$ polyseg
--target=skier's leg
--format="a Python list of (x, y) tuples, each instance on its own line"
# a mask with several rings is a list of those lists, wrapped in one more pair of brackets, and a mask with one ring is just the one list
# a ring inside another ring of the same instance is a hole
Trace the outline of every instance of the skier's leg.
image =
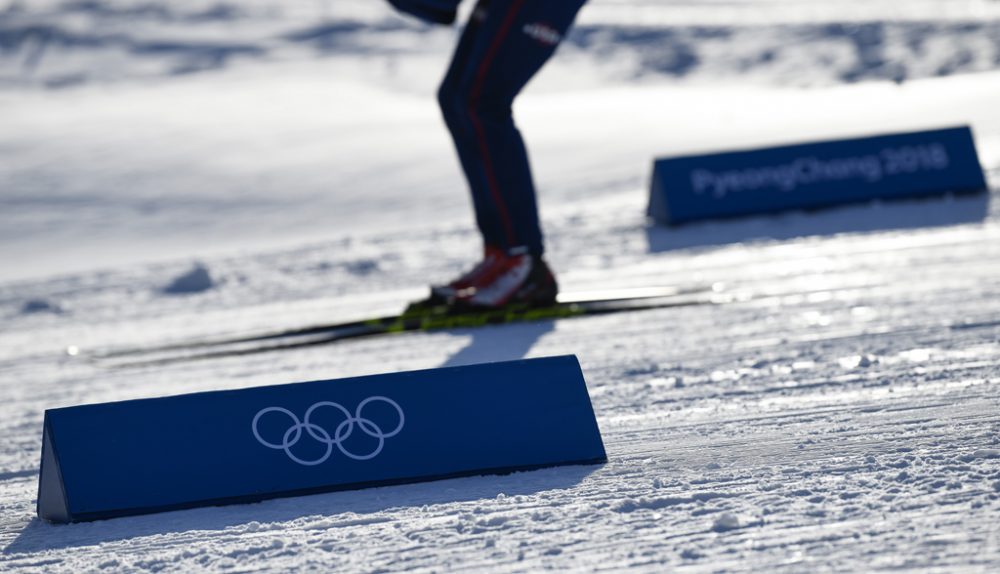
[(470, 64), (472, 54), (480, 40), (483, 25), (489, 0), (480, 0), (477, 5), (460, 39), (448, 71), (438, 91), (438, 100), (446, 124), (452, 136), (459, 159), (469, 185), (477, 223), (487, 248), (501, 248), (505, 243), (501, 221), (495, 217), (493, 202), (488, 196), (488, 192), (479, 185), (479, 174), (481, 170), (481, 159), (477, 151), (475, 136), (468, 117), (468, 97), (463, 86), (463, 79)]
[(441, 102), (472, 190), (479, 225), (487, 241), (509, 250), (523, 249), (537, 257), (544, 249), (528, 155), (523, 140), (514, 123), (511, 108), (514, 98), (552, 55), (585, 0), (481, 0), (467, 29), (454, 64), (441, 91)]

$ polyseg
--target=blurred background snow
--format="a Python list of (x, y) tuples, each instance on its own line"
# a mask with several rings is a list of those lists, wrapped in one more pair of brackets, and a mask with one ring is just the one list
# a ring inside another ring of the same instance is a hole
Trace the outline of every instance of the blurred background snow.
[[(22, 279), (180, 257), (200, 257), (262, 247), (279, 248), (385, 230), (413, 231), (451, 222), (468, 230), (472, 223), (463, 182), (432, 97), (461, 28), (431, 27), (397, 15), (385, 2), (368, 0), (173, 0), (0, 0), (0, 260), (0, 279)], [(905, 85), (907, 81), (993, 70), (1000, 66), (1000, 2), (989, 0), (879, 0), (824, 2), (809, 0), (591, 0), (561, 52), (520, 98), (517, 111), (535, 157), (545, 217), (557, 215), (566, 202), (606, 192), (625, 199), (629, 213), (640, 214), (648, 162), (654, 155), (788, 141), (788, 122), (800, 124), (792, 140), (972, 121), (986, 112), (981, 105), (972, 119), (964, 107), (924, 96), (916, 109), (903, 103), (913, 92), (836, 91), (846, 84)], [(989, 159), (995, 154), (991, 133), (979, 139)]]
[[(689, 80), (749, 81), (790, 85), (817, 85), (875, 79), (894, 81), (994, 69), (1000, 65), (1000, 3), (995, 0), (844, 0), (833, 2), (814, 0), (592, 0), (583, 12), (561, 58), (580, 75), (586, 62), (587, 82)], [(442, 55), (451, 49), (456, 30), (421, 25), (394, 14), (385, 2), (366, 0), (248, 0), (237, 2), (214, 0), (3, 0), (0, 4), (0, 85), (64, 87), (89, 82), (143, 78), (191, 73), (247, 63), (344, 57), (363, 61), (366, 71), (398, 86), (420, 89), (436, 80), (412, 73), (414, 55)]]

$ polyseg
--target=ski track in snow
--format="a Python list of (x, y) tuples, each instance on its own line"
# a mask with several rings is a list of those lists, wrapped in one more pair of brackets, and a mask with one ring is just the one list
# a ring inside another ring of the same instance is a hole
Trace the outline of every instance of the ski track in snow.
[[(127, 277), (79, 277), (4, 287), (4, 301), (52, 288), (43, 297), (80, 303), (79, 310), (8, 315), (1, 366), (7, 400), (3, 422), (0, 543), (4, 567), (24, 571), (237, 569), (466, 570), (529, 571), (550, 568), (718, 571), (898, 568), (990, 570), (997, 565), (1000, 503), (1000, 402), (996, 365), (1000, 355), (1000, 278), (997, 215), (991, 212), (985, 223), (737, 245), (696, 253), (680, 251), (634, 258), (619, 249), (626, 232), (592, 233), (594, 249), (559, 254), (577, 288), (601, 285), (600, 271), (613, 269), (622, 284), (717, 282), (776, 296), (743, 303), (441, 333), (407, 335), (283, 353), (145, 369), (110, 370), (58, 354), (63, 345), (129, 344), (144, 334), (151, 341), (204, 335), (216, 324), (235, 330), (265, 328), (276, 314), (293, 323), (324, 313), (372, 313), (395, 299), (389, 280), (421, 273), (429, 262), (418, 254), (447, 248), (450, 237), (384, 237), (380, 256), (358, 276), (336, 263), (295, 268), (294, 275), (315, 286), (342, 283), (343, 294), (329, 300), (306, 297), (281, 305), (251, 302), (255, 288), (226, 278), (230, 270), (255, 268), (265, 261), (304, 261), (332, 251), (331, 246), (220, 261), (214, 267), (224, 282), (213, 292), (176, 298), (142, 292), (143, 279), (154, 288), (161, 268), (130, 269)], [(561, 353), (580, 354), (608, 450), (609, 464), (323, 495), (66, 526), (45, 525), (32, 516), (42, 409), (60, 405)], [(121, 314), (114, 309), (128, 288), (144, 301)], [(818, 218), (864, 217), (871, 207), (811, 216)], [(364, 292), (372, 275), (381, 277), (382, 295)], [(251, 274), (247, 282), (270, 283), (279, 279)], [(567, 242), (578, 230), (557, 230)], [(443, 273), (458, 261), (430, 268)], [(89, 278), (94, 285), (70, 287)]]
[[(721, 293), (754, 294), (750, 301), (568, 320), (368, 339), (282, 352), (154, 367), (114, 368), (86, 359), (90, 351), (345, 320), (397, 310), (430, 279), (447, 277), (466, 267), (479, 246), (465, 211), (453, 199), (459, 179), (427, 97), (429, 81), (363, 69), (369, 60), (307, 62), (259, 40), (314, 26), (326, 3), (184, 2), (180, 8), (112, 1), (0, 3), (1, 74), (18, 87), (0, 94), (0, 235), (3, 258), (33, 271), (6, 270), (0, 283), (0, 523), (0, 572), (362, 571), (578, 571), (786, 572), (895, 570), (994, 572), (1000, 569), (1000, 126), (998, 73), (883, 85), (797, 90), (713, 88), (687, 85), (607, 87), (607, 70), (570, 50), (518, 110), (537, 164), (552, 262), (566, 291), (656, 285), (712, 285)], [(416, 484), (59, 526), (42, 523), (34, 515), (43, 411), (59, 406), (569, 353), (580, 356), (610, 460), (608, 464)], [(727, 147), (956, 123), (972, 123), (994, 191), (984, 196), (870, 205), (668, 229), (650, 228), (642, 217), (649, 156)], [(908, 70), (931, 70), (929, 60), (965, 62), (940, 73), (977, 70), (994, 55), (997, 2), (845, 2), (838, 8), (801, 1), (690, 2), (593, 0), (576, 43), (598, 54), (647, 23), (654, 41), (691, 36), (702, 49), (712, 49), (697, 30), (731, 30), (737, 48), (823, 30), (835, 21), (874, 22), (875, 37), (898, 38), (928, 30), (938, 48), (908, 61)], [(186, 35), (137, 56), (120, 56), (117, 43), (85, 43), (80, 61), (9, 31), (41, 21), (88, 36), (97, 24), (115, 24), (150, 42), (149, 30)], [(257, 68), (162, 78), (180, 59), (209, 57), (189, 44), (199, 33), (207, 44), (225, 36), (267, 52)], [(45, 91), (30, 86), (82, 70), (106, 70), (118, 83)], [(855, 60), (835, 61), (815, 72), (810, 53), (796, 68), (836, 81), (893, 77), (877, 65), (857, 79), (842, 76)], [(420, 73), (452, 39), (406, 25), (399, 42), (426, 41)], [(365, 22), (395, 22), (368, 1), (336, 4), (333, 14)], [(360, 101), (386, 106), (381, 116), (359, 105), (353, 114), (333, 114), (330, 101), (346, 109)], [(587, 90), (560, 84), (579, 67)], [(25, 57), (53, 73), (23, 74)], [(346, 74), (338, 83), (314, 75), (323, 70)], [(200, 248), (229, 237), (228, 249)], [(104, 251), (125, 242), (135, 253)], [(641, 41), (620, 48), (644, 52)]]

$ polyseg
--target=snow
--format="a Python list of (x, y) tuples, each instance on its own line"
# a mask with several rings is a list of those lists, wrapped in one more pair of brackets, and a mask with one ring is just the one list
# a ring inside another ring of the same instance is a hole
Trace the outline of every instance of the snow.
[(739, 517), (731, 513), (727, 512), (716, 518), (716, 519), (713, 525), (712, 530), (719, 533), (737, 529), (741, 527), (741, 523)]
[(212, 289), (214, 286), (209, 270), (201, 263), (196, 263), (191, 269), (172, 280), (169, 284), (163, 287), (162, 292), (166, 294), (173, 294), (175, 295), (197, 293)]
[(30, 299), (24, 303), (21, 309), (21, 314), (39, 313), (43, 313), (47, 312), (52, 313), (58, 313), (62, 311), (58, 305), (43, 299)]
[[(553, 265), (565, 290), (707, 284), (738, 302), (612, 316), (371, 339), (286, 352), (155, 367), (111, 369), (86, 359), (90, 351), (278, 328), (393, 311), (430, 281), (465, 269), (479, 248), (460, 174), (431, 96), (456, 32), (413, 25), (376, 2), (177, 1), (0, 2), (0, 436), (0, 570), (18, 572), (251, 570), (440, 571), (474, 570), (809, 571), (910, 570), (992, 572), (1000, 567), (1000, 220), (995, 196), (1000, 174), (999, 3), (984, 0), (746, 1), (591, 0), (571, 41), (518, 104), (516, 111), (534, 158)], [(34, 517), (43, 409), (68, 405), (567, 353), (580, 356), (610, 459), (608, 464), (374, 489), (63, 526), (44, 524)], [(880, 204), (665, 229), (650, 227), (642, 216), (652, 157), (957, 124), (972, 124), (993, 189), (992, 195)], [(177, 297), (164, 289), (199, 268), (200, 284)]]

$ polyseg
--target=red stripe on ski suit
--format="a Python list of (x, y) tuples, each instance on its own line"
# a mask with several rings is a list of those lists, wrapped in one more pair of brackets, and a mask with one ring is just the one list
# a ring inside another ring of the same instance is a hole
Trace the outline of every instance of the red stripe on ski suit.
[(509, 248), (518, 246), (512, 223), (498, 183), (490, 155), (489, 148), (484, 128), (476, 110), (488, 71), (500, 47), (510, 30), (517, 15), (525, 0), (516, 0), (511, 6), (503, 23), (494, 41), (488, 50), (479, 69), (469, 100), (469, 113), (471, 121), (476, 132), (487, 178), (487, 183), (497, 207), (507, 235)]

